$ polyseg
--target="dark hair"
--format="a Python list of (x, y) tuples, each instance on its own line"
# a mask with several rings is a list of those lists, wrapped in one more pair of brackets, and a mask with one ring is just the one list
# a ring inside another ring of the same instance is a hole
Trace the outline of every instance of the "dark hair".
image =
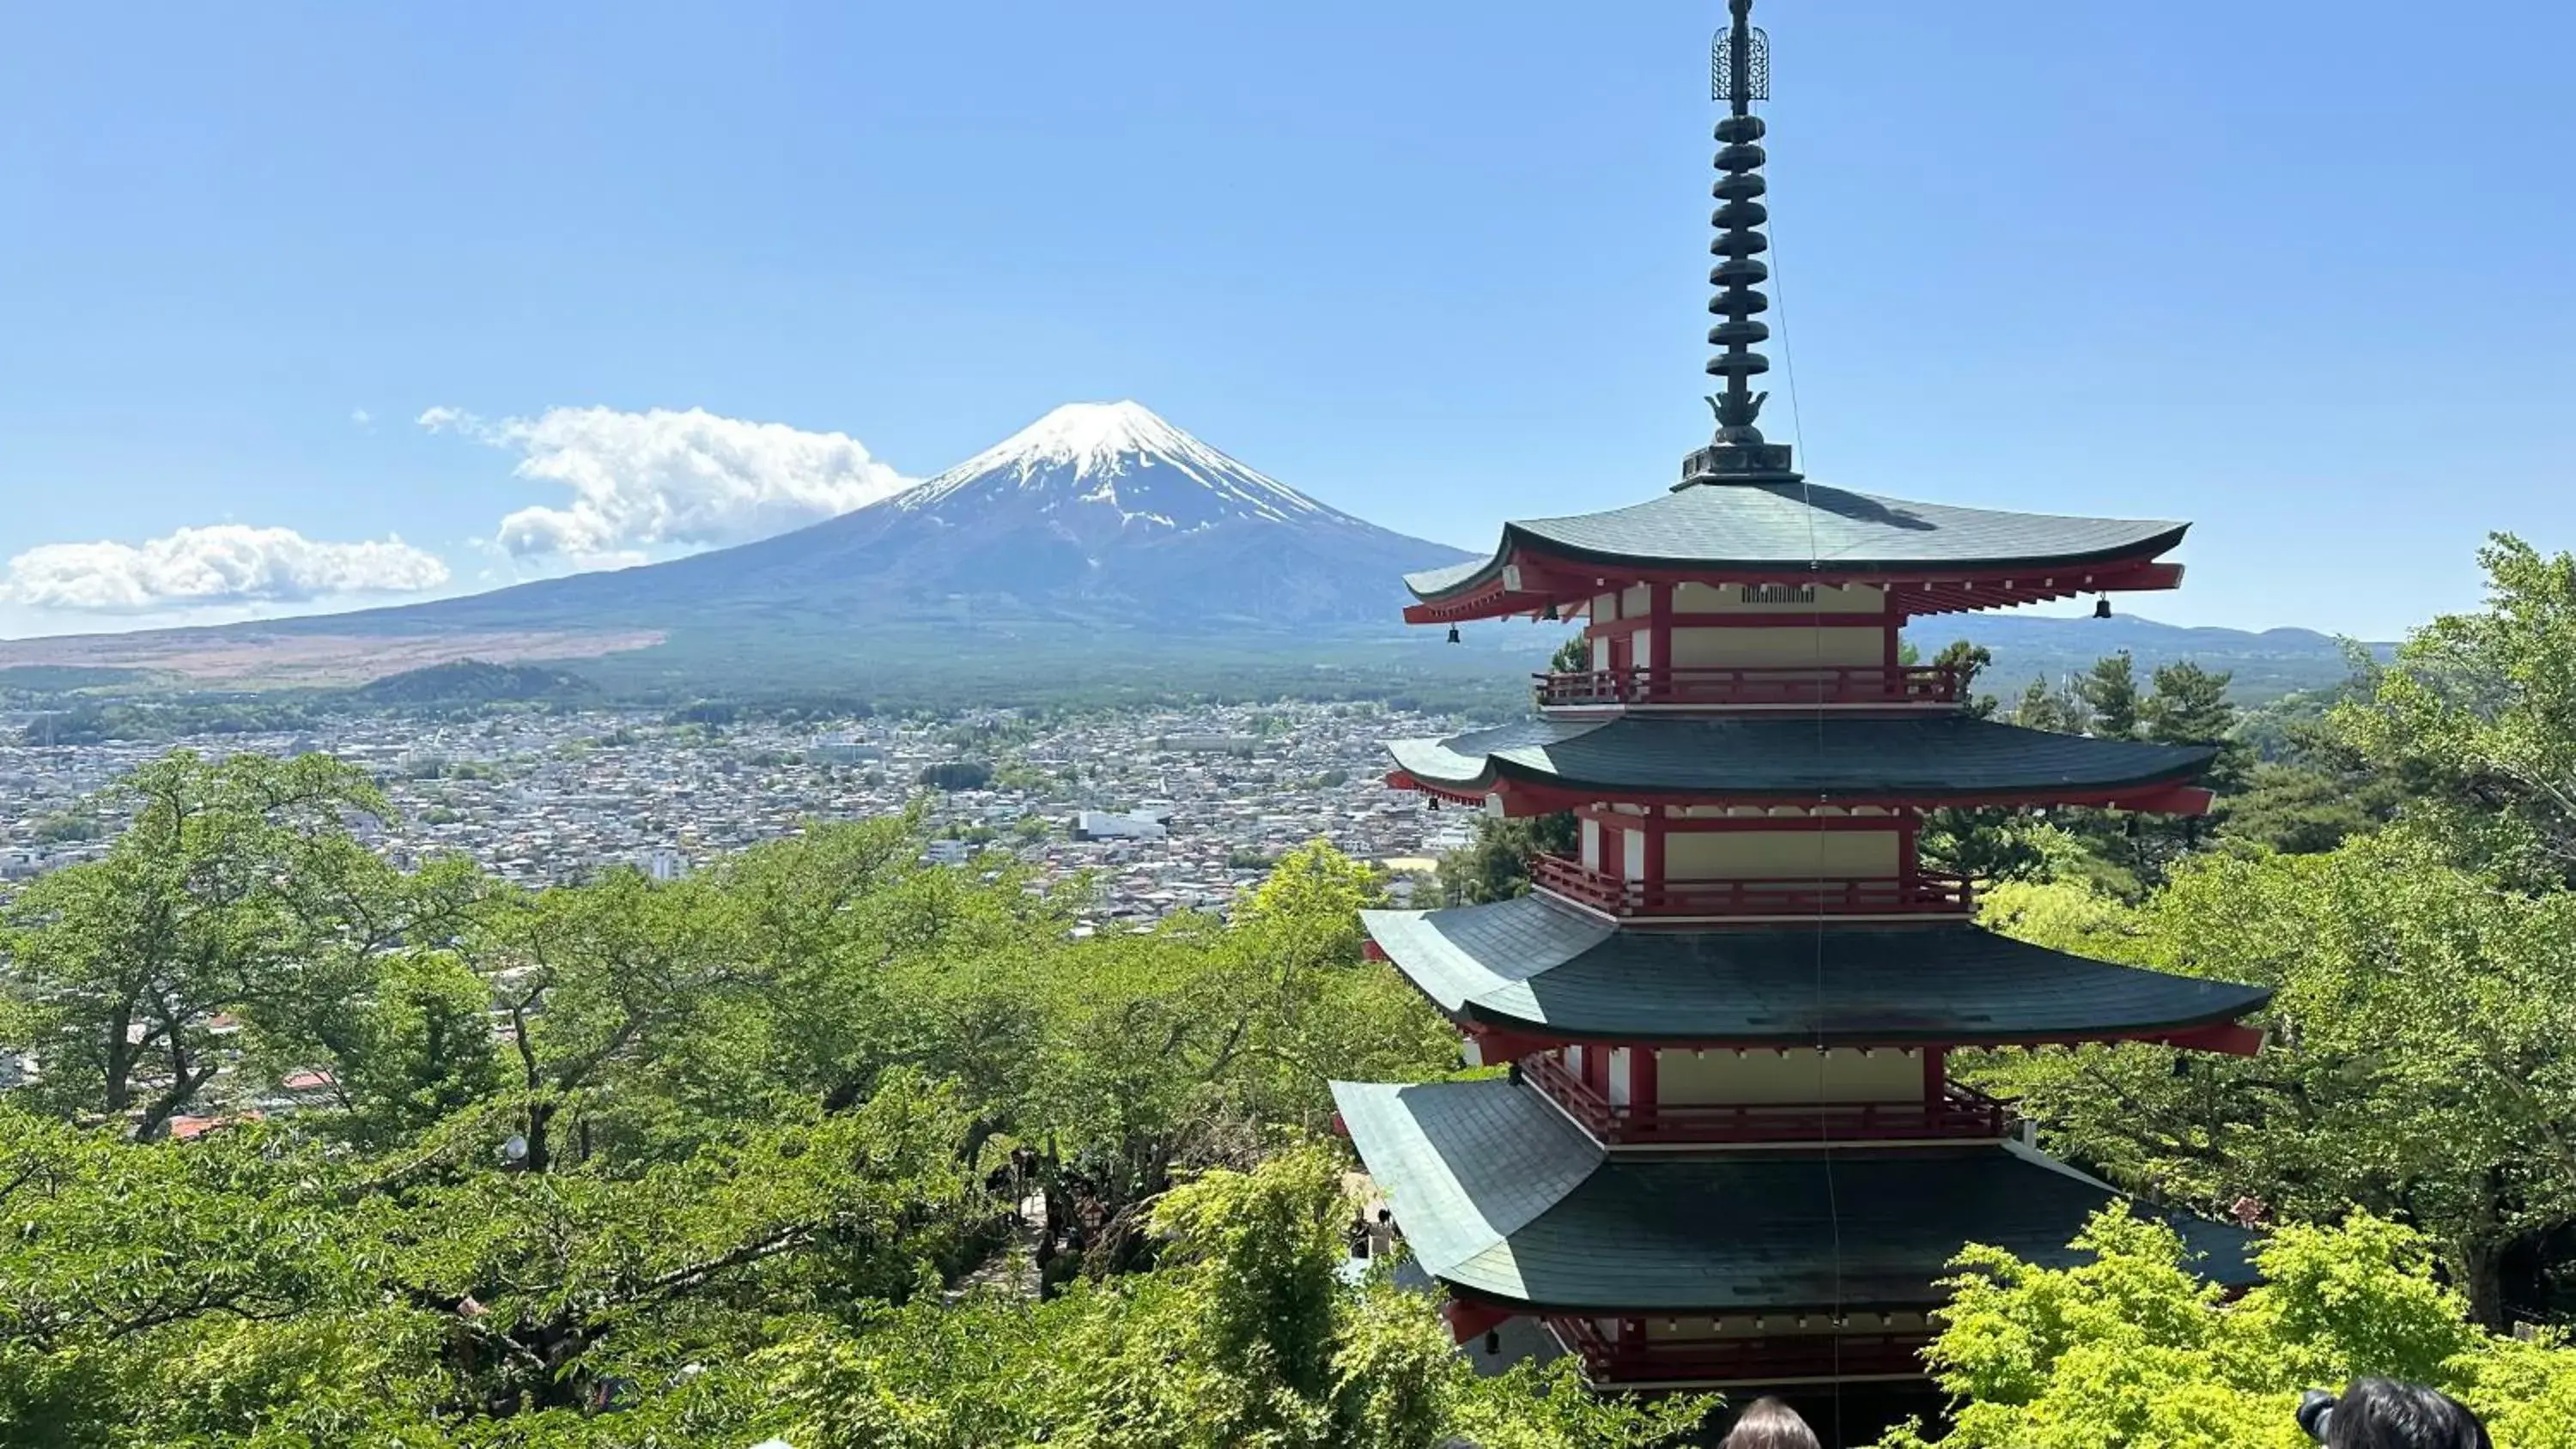
[(1820, 1441), (1803, 1418), (1779, 1398), (1766, 1396), (1756, 1400), (1743, 1411), (1721, 1444), (1721, 1449), (1821, 1449)]
[(2493, 1449), (2486, 1427), (2464, 1405), (2427, 1386), (2373, 1377), (2353, 1380), (2339, 1399), (2320, 1391), (2309, 1391), (2298, 1410), (2298, 1422), (2308, 1434), (2329, 1449)]

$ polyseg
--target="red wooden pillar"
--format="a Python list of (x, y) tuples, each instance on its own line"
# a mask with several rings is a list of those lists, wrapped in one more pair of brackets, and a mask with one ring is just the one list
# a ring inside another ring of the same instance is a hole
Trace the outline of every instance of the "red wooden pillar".
[(1655, 806), (1647, 819), (1644, 836), (1644, 879), (1659, 886), (1666, 880), (1666, 851), (1667, 823), (1661, 806)]
[(1926, 1045), (1922, 1047), (1926, 1103), (1928, 1108), (1937, 1109), (1946, 1096), (1946, 1048)]
[[(1652, 678), (1671, 679), (1674, 666), (1672, 617), (1674, 585), (1668, 582), (1650, 583), (1650, 608), (1649, 621), (1652, 656)], [(1661, 692), (1650, 686), (1647, 698), (1660, 701)]]

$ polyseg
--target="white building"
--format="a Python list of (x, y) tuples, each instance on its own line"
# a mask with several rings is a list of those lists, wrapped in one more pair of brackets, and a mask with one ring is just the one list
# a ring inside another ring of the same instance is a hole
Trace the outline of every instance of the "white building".
[(1073, 836), (1076, 840), (1161, 839), (1169, 834), (1167, 820), (1142, 811), (1122, 814), (1085, 809), (1077, 814), (1073, 827)]
[(663, 845), (648, 848), (638, 853), (635, 864), (651, 879), (657, 882), (668, 882), (684, 878), (689, 875), (691, 867), (687, 857), (675, 847)]

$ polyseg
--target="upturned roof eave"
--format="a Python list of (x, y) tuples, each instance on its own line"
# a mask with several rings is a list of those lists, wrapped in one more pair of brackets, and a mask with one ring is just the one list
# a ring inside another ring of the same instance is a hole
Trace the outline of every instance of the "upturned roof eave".
[[(1780, 971), (1774, 941), (1788, 928), (1761, 924), (1648, 930), (1600, 924), (1535, 896), (1439, 911), (1364, 911), (1362, 923), (1378, 953), (1439, 1010), (1462, 1025), (1526, 1043), (1587, 1042), (1648, 1044), (1676, 1048), (1777, 1047), (1821, 1042), (1841, 1046), (2005, 1046), (2204, 1037), (2268, 1006), (2273, 989), (2160, 972), (2017, 941), (1969, 923), (1898, 925), (1816, 920), (1812, 953), (1793, 974), (1813, 989), (1816, 1008), (1765, 1029), (1744, 1024), (1747, 1000), (1769, 1000)], [(1953, 980), (1940, 1019), (1896, 1020), (1875, 1004), (1889, 999), (1890, 951)], [(1644, 1001), (1604, 990), (1633, 982), (1652, 987)], [(2198, 1044), (2241, 1051), (2244, 1041)], [(2228, 1035), (2260, 1039), (2249, 1028)]]
[(1406, 587), (1420, 603), (1436, 606), (1472, 596), (1499, 580), (1506, 567), (1559, 563), (1629, 571), (1638, 578), (1666, 574), (1794, 574), (1823, 581), (1857, 581), (2059, 571), (2148, 562), (2179, 545), (2191, 525), (2151, 519), (2143, 522), (2163, 530), (2139, 540), (2103, 549), (1952, 558), (1682, 555), (1617, 552), (1585, 547), (1537, 533), (1521, 523), (1506, 523), (1494, 551), (1482, 564), (1460, 575), (1457, 566), (1405, 575)]
[[(1855, 778), (1795, 785), (1729, 785), (1722, 782), (1672, 784), (1650, 779), (1606, 780), (1574, 775), (1488, 754), (1481, 757), (1482, 768), (1465, 774), (1443, 774), (1394, 754), (1399, 773), (1422, 788), (1457, 796), (1484, 795), (1516, 784), (1537, 792), (1580, 794), (1584, 799), (1653, 800), (1664, 803), (1744, 804), (1748, 805), (1920, 803), (1931, 805), (2089, 805), (2196, 782), (2218, 757), (2217, 747), (2179, 747), (2195, 752), (2190, 761), (2148, 773), (2073, 781), (2033, 778), (1970, 786)], [(1401, 744), (1443, 745), (1438, 741), (1398, 741), (1387, 744), (1391, 754)]]
[(1660, 1033), (1626, 1028), (1597, 1028), (1522, 1015), (1477, 998), (1468, 998), (1450, 1012), (1454, 1020), (1519, 1036), (1571, 1043), (1639, 1044), (1671, 1049), (1777, 1048), (1784, 1044), (1853, 1047), (1938, 1045), (1965, 1048), (2080, 1045), (2162, 1040), (2235, 1023), (2269, 1005), (2275, 993), (2272, 988), (2247, 988), (2244, 1001), (2227, 1008), (2160, 1019), (1999, 1032), (1963, 1023), (1915, 1027), (1840, 1028), (1810, 1024), (1774, 1032), (1694, 1032)]

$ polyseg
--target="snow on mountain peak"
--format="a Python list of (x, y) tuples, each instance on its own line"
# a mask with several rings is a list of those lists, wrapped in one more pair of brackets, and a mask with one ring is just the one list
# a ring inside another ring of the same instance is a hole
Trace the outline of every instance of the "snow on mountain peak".
[(1191, 532), (1237, 516), (1279, 521), (1353, 521), (1198, 440), (1135, 401), (1062, 404), (1009, 438), (891, 500), (908, 511), (930, 511), (974, 497), (1036, 492), (1057, 495), (1044, 506), (1051, 509), (1066, 501), (1114, 508), (1125, 523)]

